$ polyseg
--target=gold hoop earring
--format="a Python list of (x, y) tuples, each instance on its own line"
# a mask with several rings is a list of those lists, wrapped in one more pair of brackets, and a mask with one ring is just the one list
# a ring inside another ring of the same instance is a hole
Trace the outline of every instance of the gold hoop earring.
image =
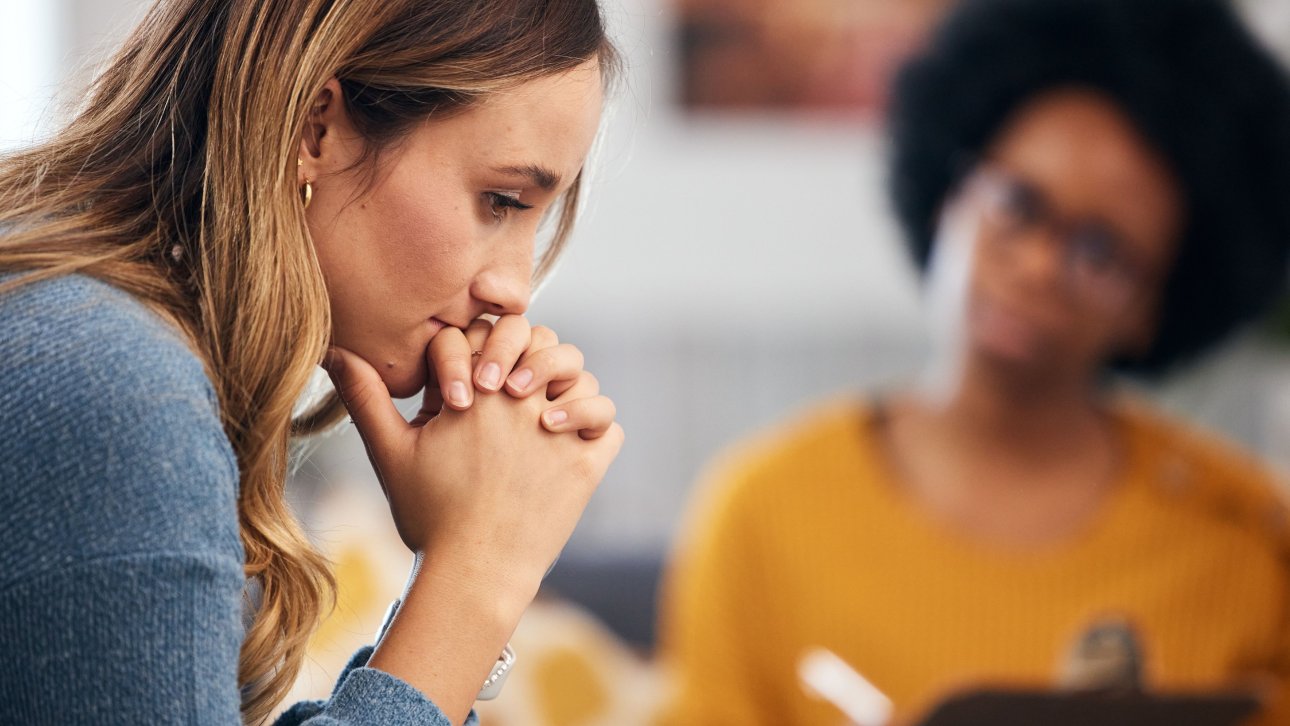
[[(303, 206), (306, 210), (309, 206), (312, 199), (312, 184), (307, 178), (300, 190)], [(298, 167), (303, 166), (303, 160), (298, 157), (297, 162)]]

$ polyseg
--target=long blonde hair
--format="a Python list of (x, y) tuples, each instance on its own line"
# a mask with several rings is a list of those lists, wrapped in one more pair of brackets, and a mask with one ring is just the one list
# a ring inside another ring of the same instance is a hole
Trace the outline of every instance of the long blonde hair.
[[(159, 0), (95, 81), (87, 104), (59, 134), (37, 146), (0, 159), (0, 271), (28, 271), (0, 289), (69, 273), (89, 274), (130, 292), (178, 328), (204, 363), (218, 393), (222, 422), (240, 467), (239, 526), (246, 557), (245, 575), (260, 585), (259, 607), (241, 648), (239, 675), (245, 721), (262, 722), (293, 684), (309, 637), (334, 597), (328, 561), (312, 547), (283, 499), (290, 437), (319, 431), (341, 419), (344, 408), (334, 395), (295, 421), (292, 410), (326, 349), (331, 323), (328, 299), (296, 186), (296, 156), (313, 98), (331, 76), (340, 79), (348, 109), (366, 138), (371, 165), (420, 121), (466, 107), (491, 93), (598, 58), (608, 77), (616, 60), (595, 0)], [(576, 184), (559, 206), (555, 237), (534, 270), (544, 276), (569, 234), (579, 194)]]

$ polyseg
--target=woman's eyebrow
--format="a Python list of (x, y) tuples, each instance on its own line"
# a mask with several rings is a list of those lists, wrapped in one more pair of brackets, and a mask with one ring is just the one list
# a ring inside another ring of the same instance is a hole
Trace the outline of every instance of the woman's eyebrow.
[(560, 175), (546, 168), (536, 164), (503, 166), (495, 168), (496, 172), (512, 176), (523, 176), (544, 190), (551, 191), (559, 185)]

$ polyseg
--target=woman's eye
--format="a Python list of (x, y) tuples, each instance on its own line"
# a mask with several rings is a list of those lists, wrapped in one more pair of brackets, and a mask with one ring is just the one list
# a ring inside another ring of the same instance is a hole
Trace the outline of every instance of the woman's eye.
[(1097, 225), (1087, 225), (1074, 231), (1069, 238), (1069, 252), (1073, 262), (1094, 273), (1105, 274), (1118, 266), (1121, 245), (1117, 242), (1114, 233)]
[(494, 220), (498, 222), (503, 221), (511, 210), (517, 210), (521, 211), (532, 209), (532, 205), (525, 204), (519, 201), (518, 195), (512, 195), (495, 192), (486, 192), (484, 196)]
[(1011, 221), (1020, 226), (1028, 226), (1036, 223), (1043, 216), (1041, 210), (1042, 204), (1037, 193), (1022, 183), (1014, 183), (1007, 186), (1002, 192), (1000, 202), (1003, 211)]

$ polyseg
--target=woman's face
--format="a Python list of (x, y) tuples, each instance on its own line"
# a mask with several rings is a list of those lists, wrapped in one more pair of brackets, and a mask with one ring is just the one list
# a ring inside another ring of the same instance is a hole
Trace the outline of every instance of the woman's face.
[(1068, 90), (1041, 96), (1020, 109), (951, 202), (946, 216), (969, 220), (961, 240), (949, 235), (941, 244), (971, 244), (962, 317), (969, 360), (985, 361), (1022, 377), (1051, 379), (1055, 375), (1086, 378), (1113, 356), (1143, 351), (1154, 331), (1156, 311), (1183, 222), (1183, 203), (1176, 179), (1116, 104), (1092, 92)]
[(376, 170), (355, 165), (366, 148), (343, 106), (340, 86), (333, 78), (321, 93), (301, 147), (300, 180), (312, 180), (313, 194), (306, 216), (328, 289), (333, 317), (332, 342), (363, 357), (379, 371), (393, 395), (407, 398), (420, 390), (426, 382), (425, 352), (430, 339), (445, 326), (463, 327), (482, 314), (521, 314), (528, 306), (538, 224), (545, 212), (571, 185), (582, 168), (598, 127), (602, 104), (602, 84), (598, 63), (591, 60), (573, 70), (533, 80), (445, 118), (422, 123), (393, 148), (381, 150)]

